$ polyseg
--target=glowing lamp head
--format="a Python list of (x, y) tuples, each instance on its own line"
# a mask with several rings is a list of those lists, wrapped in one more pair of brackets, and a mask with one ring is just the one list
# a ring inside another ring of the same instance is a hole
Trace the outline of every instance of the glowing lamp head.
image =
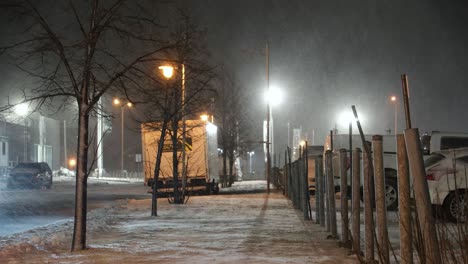
[(126, 105), (128, 106), (126, 107), (132, 107), (134, 105), (130, 102), (129, 101)]
[(204, 121), (208, 121), (208, 115), (204, 114), (200, 116), (201, 120)]
[(278, 89), (275, 87), (270, 87), (270, 89), (264, 92), (264, 99), (265, 101), (273, 106), (276, 106), (282, 103), (284, 97), (282, 91)]
[(303, 139), (300, 143), (300, 146), (303, 147), (305, 146), (305, 142)]
[(120, 101), (118, 98), (116, 98), (113, 100), (113, 104), (116, 105), (120, 105), (121, 102)]
[(157, 67), (162, 71), (163, 76), (167, 79), (170, 79), (171, 78), (173, 74), (174, 68), (171, 66), (163, 65), (165, 66), (161, 66)]
[(29, 110), (29, 107), (27, 103), (22, 103), (20, 104), (15, 106), (14, 111), (17, 115), (22, 116), (23, 116), (23, 117), (27, 115)]
[(68, 165), (69, 163), (69, 167), (75, 167), (76, 165), (76, 159), (72, 158), (70, 160), (69, 158)]
[(391, 96), (390, 99), (393, 103), (394, 102), (397, 100), (396, 96)]

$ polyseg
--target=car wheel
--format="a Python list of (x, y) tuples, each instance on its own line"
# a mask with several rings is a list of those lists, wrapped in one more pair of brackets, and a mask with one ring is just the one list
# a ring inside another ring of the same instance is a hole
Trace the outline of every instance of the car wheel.
[(468, 208), (466, 201), (466, 193), (464, 190), (460, 190), (455, 192), (451, 192), (446, 198), (443, 204), (443, 207), (445, 215), (450, 221), (455, 222), (465, 222), (466, 220), (466, 215)]
[(385, 190), (386, 200), (387, 210), (394, 210), (399, 207), (398, 206), (398, 193), (397, 180), (394, 178), (386, 178), (385, 181)]

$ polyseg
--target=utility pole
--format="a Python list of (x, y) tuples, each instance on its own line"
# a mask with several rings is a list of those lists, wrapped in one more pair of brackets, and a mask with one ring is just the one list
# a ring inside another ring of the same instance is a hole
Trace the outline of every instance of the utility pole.
[[(267, 176), (266, 174), (267, 182), (267, 192), (269, 195), (270, 191), (270, 179), (271, 167), (270, 146), (270, 115), (271, 111), (270, 106), (270, 98), (268, 98), (267, 101), (267, 136), (266, 140), (267, 158), (266, 156), (267, 162), (267, 170), (266, 168)], [(266, 44), (266, 71), (267, 91), (267, 95), (268, 95), (270, 91), (269, 82), (269, 52), (268, 41)]]

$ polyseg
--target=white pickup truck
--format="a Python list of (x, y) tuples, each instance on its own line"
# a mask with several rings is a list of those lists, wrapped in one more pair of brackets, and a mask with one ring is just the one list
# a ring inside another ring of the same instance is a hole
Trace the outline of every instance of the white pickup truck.
[[(398, 206), (398, 193), (397, 168), (396, 145), (396, 139), (395, 135), (383, 135), (384, 164), (386, 197), (387, 209), (396, 209)], [(433, 132), (430, 134), (425, 134), (421, 136), (421, 145), (424, 158), (428, 158), (431, 153), (442, 150), (458, 148), (468, 147), (468, 133), (437, 132)], [(347, 149), (349, 158), (350, 140), (348, 134), (333, 134), (333, 154), (334, 152), (333, 170), (335, 177), (335, 188), (338, 192), (340, 186), (339, 167), (339, 153), (340, 149)], [(360, 135), (351, 135), (352, 149), (359, 148), (364, 151)], [(325, 140), (324, 151), (332, 150), (332, 141), (329, 134)], [(372, 135), (365, 135), (365, 140), (372, 142)], [(363, 175), (361, 172), (361, 183), (363, 183)]]

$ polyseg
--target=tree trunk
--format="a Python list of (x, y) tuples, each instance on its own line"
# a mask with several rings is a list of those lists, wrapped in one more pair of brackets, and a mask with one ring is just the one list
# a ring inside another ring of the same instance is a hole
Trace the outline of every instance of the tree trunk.
[(232, 185), (231, 178), (232, 180), (233, 174), (233, 169), (235, 160), (234, 157), (233, 153), (230, 153), (233, 155), (230, 155), (229, 162), (229, 173), (228, 177), (227, 182), (228, 187), (231, 187)]
[(174, 198), (173, 202), (177, 204), (181, 203), (180, 198), (179, 191), (178, 186), (179, 188), (178, 169), (178, 126), (179, 116), (177, 112), (178, 111), (179, 101), (177, 90), (175, 90), (173, 95), (174, 100), (173, 104), (174, 106), (173, 110), (172, 129), (173, 133), (172, 134), (173, 156), (173, 180), (174, 188), (173, 190), (174, 194)]
[(162, 127), (161, 132), (160, 139), (156, 155), (156, 162), (154, 172), (153, 182), (152, 195), (152, 212), (151, 216), (157, 216), (157, 185), (159, 177), (161, 160), (162, 156), (163, 148), (167, 125), (168, 121), (167, 114), (165, 113)]
[(178, 174), (178, 143), (177, 132), (178, 126), (176, 117), (174, 117), (174, 119), (172, 123), (173, 132), (172, 136), (173, 150), (173, 174), (174, 194), (174, 203), (180, 203), (179, 191), (178, 189), (179, 185)]
[(79, 111), (79, 122), (78, 127), (79, 131), (78, 136), (78, 149), (77, 156), (76, 179), (75, 204), (75, 211), (74, 228), (71, 251), (73, 251), (86, 249), (86, 232), (87, 200), (87, 168), (89, 141), (88, 137), (89, 119), (89, 115), (87, 112), (87, 106), (81, 105)]
[(222, 187), (227, 187), (227, 149), (224, 145), (223, 147), (223, 176)]

